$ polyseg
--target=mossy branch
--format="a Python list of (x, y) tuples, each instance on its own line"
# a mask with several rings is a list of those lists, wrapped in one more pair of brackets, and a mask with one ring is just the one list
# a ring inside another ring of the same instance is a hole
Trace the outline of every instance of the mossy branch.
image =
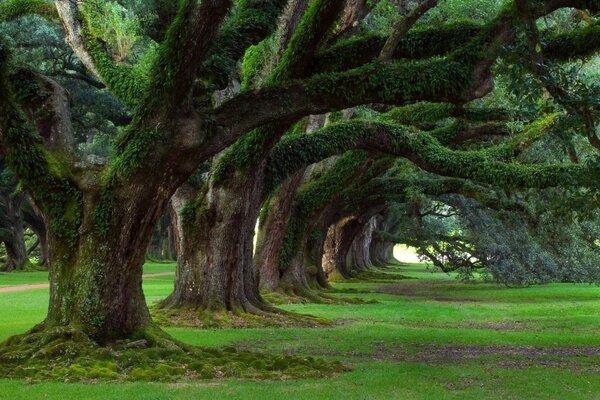
[(9, 51), (0, 37), (0, 152), (9, 167), (27, 187), (36, 202), (46, 214), (51, 222), (49, 228), (59, 237), (65, 238), (71, 246), (75, 245), (78, 235), (77, 230), (81, 222), (82, 208), (82, 196), (80, 192), (72, 182), (71, 172), (64, 162), (45, 149), (41, 138), (15, 102), (13, 92), (8, 73)]
[(58, 16), (56, 8), (52, 3), (46, 0), (8, 0), (0, 3), (0, 22), (8, 22), (27, 15), (37, 15), (52, 21), (58, 21)]
[(598, 176), (598, 167), (591, 165), (586, 166), (562, 165), (527, 165), (514, 162), (503, 162), (498, 160), (512, 159), (517, 152), (544, 132), (548, 125), (548, 121), (539, 122), (524, 134), (506, 143), (479, 151), (461, 151), (451, 150), (445, 147), (429, 133), (413, 131), (399, 126), (375, 122), (352, 121), (328, 126), (310, 135), (285, 139), (280, 142), (271, 155), (268, 166), (270, 187), (274, 187), (292, 171), (304, 166), (336, 154), (340, 154), (350, 149), (362, 149), (407, 158), (423, 169), (441, 175), (471, 179), (479, 182), (508, 188), (568, 186), (575, 184), (597, 186), (591, 176)]
[(278, 18), (287, 3), (285, 0), (243, 0), (237, 2), (232, 16), (227, 20), (217, 36), (211, 49), (198, 74), (198, 78), (205, 83), (206, 90), (224, 89), (229, 83), (231, 76), (237, 68), (238, 62), (244, 55), (249, 47), (258, 43), (270, 35), (276, 28)]

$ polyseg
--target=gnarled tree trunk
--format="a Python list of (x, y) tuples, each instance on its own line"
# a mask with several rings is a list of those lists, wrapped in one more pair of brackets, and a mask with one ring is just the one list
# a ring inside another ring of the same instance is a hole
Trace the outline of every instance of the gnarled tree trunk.
[(196, 307), (204, 309), (253, 312), (258, 313), (267, 308), (258, 291), (258, 286), (252, 262), (254, 229), (260, 211), (262, 188), (262, 167), (252, 172), (259, 175), (253, 176), (235, 171), (235, 176), (228, 178), (226, 185), (217, 184), (213, 179), (209, 180), (207, 191), (202, 193), (202, 206), (195, 208), (193, 216), (187, 220), (180, 213), (178, 266), (174, 291), (164, 303), (165, 307)]
[(351, 247), (351, 253), (350, 257), (352, 261), (351, 266), (355, 269), (361, 271), (365, 271), (372, 267), (370, 248), (372, 241), (376, 223), (375, 218), (371, 218), (361, 229), (359, 233), (354, 240)]
[(357, 218), (352, 216), (343, 218), (329, 227), (324, 246), (323, 261), (323, 267), (329, 279), (340, 277), (348, 279), (353, 277), (353, 273), (347, 262), (347, 256), (354, 239), (361, 229), (361, 225)]
[(305, 171), (303, 170), (298, 172), (283, 182), (272, 199), (263, 207), (267, 207), (264, 219), (260, 221), (258, 233), (254, 263), (257, 272), (260, 288), (269, 291), (273, 291), (279, 284), (280, 275), (279, 258), (285, 238), (285, 234), (292, 212), (296, 191), (304, 180)]

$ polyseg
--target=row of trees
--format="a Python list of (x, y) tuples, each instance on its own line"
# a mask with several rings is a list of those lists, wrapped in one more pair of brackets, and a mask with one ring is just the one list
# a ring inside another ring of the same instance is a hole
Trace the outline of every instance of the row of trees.
[[(578, 232), (570, 253), (556, 262), (561, 268), (575, 260), (582, 248), (590, 254), (597, 250), (597, 218), (580, 223), (598, 204), (597, 90), (584, 69), (600, 47), (597, 13), (600, 3), (592, 0), (488, 1), (489, 14), (475, 22), (453, 19), (457, 5), (478, 13), (469, 1), (370, 2), (353, 0), (182, 1), (178, 2), (6, 0), (0, 3), (0, 20), (25, 24), (20, 17), (36, 14), (49, 21), (46, 29), (66, 38), (69, 48), (55, 42), (55, 63), (21, 43), (17, 33), (0, 39), (0, 151), (5, 162), (31, 198), (45, 222), (50, 276), (50, 303), (47, 319), (20, 343), (40, 341), (40, 332), (72, 327), (93, 342), (100, 344), (157, 334), (142, 292), (142, 265), (157, 225), (166, 230), (165, 214), (172, 208), (170, 254), (177, 253), (177, 271), (174, 292), (159, 306), (170, 311), (192, 307), (203, 312), (225, 311), (264, 314), (279, 312), (263, 300), (260, 289), (316, 299), (331, 277), (351, 277), (355, 272), (388, 262), (394, 242), (411, 244), (444, 269), (462, 267), (466, 274), (482, 265), (506, 272), (506, 255), (516, 250), (514, 244), (499, 250), (482, 242), (500, 243), (516, 230), (498, 216), (492, 223), (479, 215), (505, 211), (517, 218), (534, 220), (520, 232), (531, 241), (550, 234), (539, 222), (560, 212), (561, 203), (542, 211), (549, 192), (569, 200), (569, 226)], [(599, 280), (589, 261), (580, 281)], [(433, 226), (456, 214), (461, 218), (453, 226)], [(549, 251), (557, 242), (547, 239), (536, 253)], [(577, 77), (566, 73), (577, 66)], [(256, 252), (253, 241), (258, 220)], [(429, 212), (434, 220), (422, 222)], [(401, 229), (409, 221), (413, 229)]]

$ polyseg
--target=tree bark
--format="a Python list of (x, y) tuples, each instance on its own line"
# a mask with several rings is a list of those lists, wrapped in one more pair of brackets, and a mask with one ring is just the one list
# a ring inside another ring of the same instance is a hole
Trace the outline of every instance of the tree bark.
[(48, 259), (48, 253), (47, 230), (42, 216), (32, 200), (28, 196), (28, 198), (23, 211), (24, 222), (35, 234), (38, 237), (40, 250), (40, 255), (38, 261), (38, 265), (45, 265)]
[(352, 243), (351, 250), (352, 268), (362, 271), (365, 271), (372, 267), (370, 248), (373, 238), (373, 233), (375, 229), (375, 223), (376, 225), (375, 217), (373, 217), (364, 225)]
[(323, 268), (329, 279), (339, 276), (345, 279), (349, 279), (353, 277), (353, 272), (347, 262), (347, 256), (355, 237), (360, 231), (362, 226), (357, 218), (351, 216), (342, 218), (342, 219), (329, 227), (326, 240), (324, 245), (323, 264)]
[(25, 242), (24, 227), (24, 220), (22, 208), (26, 195), (23, 193), (14, 194), (13, 193), (2, 194), (2, 203), (4, 204), (5, 212), (4, 218), (0, 222), (0, 227), (2, 231), (0, 239), (5, 245), (7, 255), (4, 267), (4, 271), (11, 272), (22, 268), (29, 263), (27, 250)]
[(181, 213), (178, 234), (179, 238), (179, 251), (175, 287), (174, 291), (164, 303), (164, 307), (194, 307), (211, 310), (241, 311), (255, 313), (260, 313), (267, 308), (258, 291), (258, 285), (252, 262), (254, 229), (260, 210), (262, 192), (263, 167), (244, 173), (237, 171), (222, 185), (210, 178), (201, 207), (196, 208), (196, 214), (193, 220), (183, 220)]
[(267, 207), (264, 220), (260, 221), (254, 263), (257, 272), (260, 288), (268, 291), (272, 291), (278, 286), (280, 277), (279, 262), (279, 257), (285, 238), (285, 234), (292, 212), (296, 191), (304, 180), (305, 169), (296, 173), (282, 183), (280, 187), (274, 196), (264, 207)]

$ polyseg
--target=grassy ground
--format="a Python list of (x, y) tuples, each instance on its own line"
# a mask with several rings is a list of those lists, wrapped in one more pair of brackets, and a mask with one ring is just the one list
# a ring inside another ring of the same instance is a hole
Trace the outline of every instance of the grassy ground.
[[(353, 371), (330, 379), (291, 381), (266, 381), (220, 380), (171, 384), (136, 383), (120, 385), (47, 383), (33, 385), (20, 381), (0, 380), (0, 399), (189, 399), (270, 399), (277, 398), (302, 399), (600, 399), (600, 288), (586, 285), (558, 284), (521, 289), (512, 289), (481, 283), (467, 285), (454, 281), (447, 274), (426, 272), (423, 265), (412, 265), (393, 269), (397, 273), (414, 278), (400, 281), (339, 283), (335, 287), (365, 291), (338, 295), (377, 300), (377, 304), (335, 305), (300, 304), (282, 306), (288, 310), (311, 314), (337, 320), (334, 326), (319, 329), (293, 328), (206, 330), (167, 328), (171, 334), (188, 343), (206, 346), (234, 345), (240, 348), (308, 355), (345, 361), (353, 365)], [(43, 318), (47, 304), (47, 288), (24, 292), (0, 293), (0, 340), (27, 329)], [(144, 288), (150, 303), (165, 296), (172, 290), (172, 276), (145, 279)], [(38, 273), (25, 273), (16, 275), (0, 275), (0, 286), (45, 282), (45, 275)], [(171, 264), (149, 264), (146, 273), (174, 270)]]

